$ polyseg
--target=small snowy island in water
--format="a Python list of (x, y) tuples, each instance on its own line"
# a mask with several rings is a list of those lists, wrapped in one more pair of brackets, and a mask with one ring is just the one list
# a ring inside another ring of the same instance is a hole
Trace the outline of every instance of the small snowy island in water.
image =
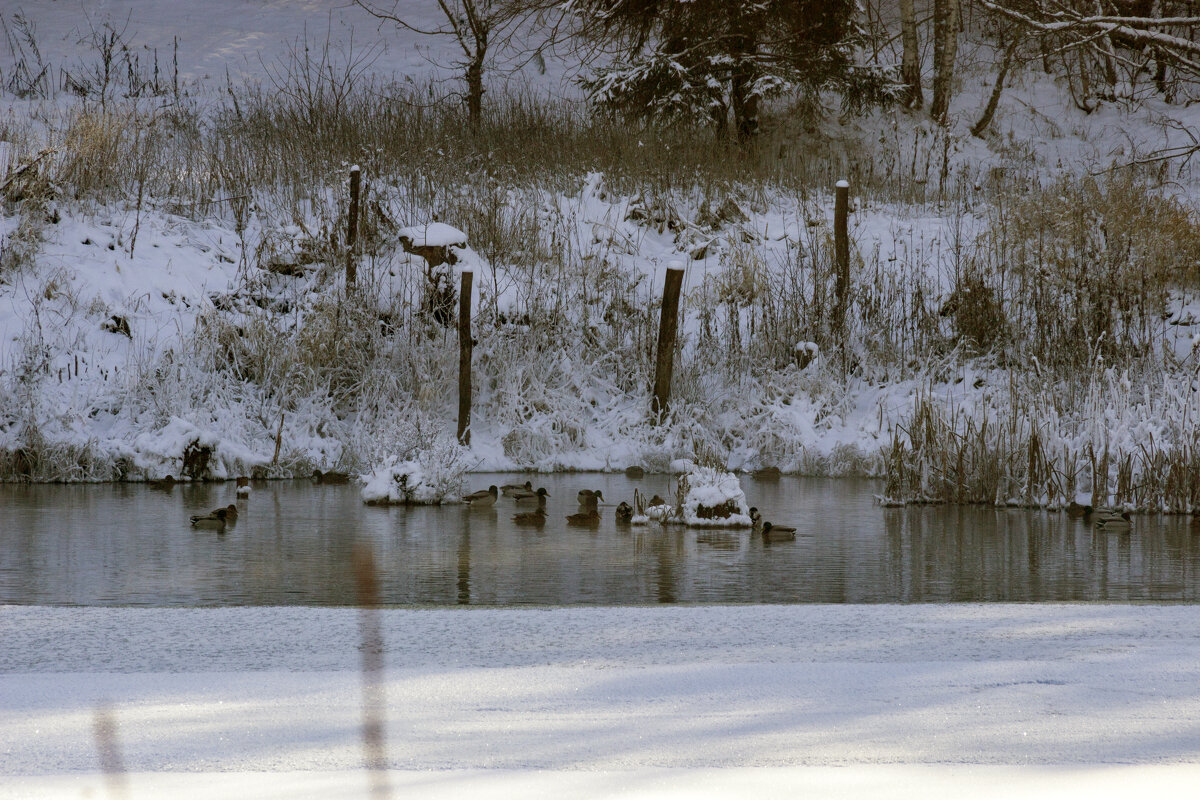
[(681, 524), (690, 527), (723, 528), (750, 528), (752, 524), (744, 492), (736, 474), (708, 467), (700, 467), (687, 460), (680, 460), (672, 464), (672, 469), (679, 472), (677, 493), (678, 505), (651, 500), (647, 506), (639, 498), (633, 524), (648, 524), (651, 520), (668, 524)]
[(450, 439), (440, 439), (431, 447), (422, 449), (410, 459), (401, 460), (393, 456), (362, 478), (364, 486), (360, 494), (367, 505), (438, 505), (461, 502), (464, 476), (469, 468), (468, 451)]

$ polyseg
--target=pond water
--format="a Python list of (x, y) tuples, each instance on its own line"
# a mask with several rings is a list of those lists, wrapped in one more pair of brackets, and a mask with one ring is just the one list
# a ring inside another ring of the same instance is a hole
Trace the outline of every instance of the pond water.
[[(188, 517), (234, 501), (233, 483), (178, 486), (166, 493), (139, 484), (0, 486), (0, 604), (195, 606), (242, 605), (353, 605), (356, 601), (352, 553), (356, 545), (369, 545), (374, 554), (383, 603), (390, 605), (444, 605), (724, 603), (852, 603), (978, 601), (1196, 601), (1200, 596), (1200, 532), (1181, 517), (1135, 517), (1132, 533), (1102, 533), (1061, 513), (969, 507), (880, 508), (873, 501), (876, 482), (845, 479), (741, 480), (749, 501), (764, 510), (764, 518), (799, 529), (795, 542), (767, 543), (749, 531), (715, 533), (671, 526), (621, 527), (613, 520), (615, 502), (632, 499), (634, 487), (666, 495), (667, 477), (650, 475), (633, 482), (621, 474), (470, 475), (469, 489), (530, 479), (550, 491), (549, 520), (542, 530), (514, 526), (510, 516), (519, 509), (506, 497), (487, 510), (447, 507), (384, 508), (363, 506), (356, 486), (315, 485), (307, 481), (257, 483), (237, 522), (222, 533), (191, 528)], [(601, 507), (603, 522), (595, 529), (567, 527), (564, 516), (578, 510), (574, 497), (580, 488), (600, 489), (611, 503)]]

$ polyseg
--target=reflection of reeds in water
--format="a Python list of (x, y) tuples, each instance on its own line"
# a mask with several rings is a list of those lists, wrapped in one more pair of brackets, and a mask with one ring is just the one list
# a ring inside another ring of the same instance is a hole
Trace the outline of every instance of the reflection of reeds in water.
[(117, 726), (111, 710), (103, 704), (95, 708), (93, 720), (93, 731), (101, 769), (106, 783), (108, 796), (117, 800), (127, 797), (126, 771), (117, 736)]
[(370, 774), (371, 798), (389, 798), (390, 792), (386, 772), (386, 746), (384, 733), (385, 711), (385, 690), (383, 682), (383, 640), (380, 617), (380, 593), (373, 553), (369, 546), (356, 545), (353, 552), (353, 561), (360, 617), (363, 684), (363, 742), (365, 764)]

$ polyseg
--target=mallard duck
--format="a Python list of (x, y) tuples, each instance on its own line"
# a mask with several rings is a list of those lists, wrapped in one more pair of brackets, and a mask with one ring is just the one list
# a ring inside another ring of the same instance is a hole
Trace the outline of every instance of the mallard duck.
[(481, 507), (493, 505), (496, 501), (498, 496), (498, 487), (492, 484), (487, 490), (480, 490), (464, 496), (463, 501), (474, 507), (477, 506)]
[(764, 541), (787, 541), (794, 540), (796, 536), (796, 529), (792, 527), (774, 525), (770, 522), (763, 522), (762, 533)]
[(749, 510), (749, 515), (753, 528), (759, 528), (762, 524), (762, 517), (757, 507), (751, 507)]
[(343, 484), (349, 482), (350, 478), (349, 473), (343, 472), (323, 472), (319, 470), (314, 470), (312, 476), (314, 482), (320, 484)]
[(546, 512), (544, 504), (538, 506), (536, 510), (529, 512), (518, 513), (512, 517), (512, 521), (518, 525), (531, 525), (540, 527), (544, 525), (546, 520)]
[(600, 516), (597, 510), (594, 508), (588, 511), (569, 515), (566, 518), (568, 525), (579, 526), (597, 526), (600, 520)]
[(586, 489), (578, 492), (577, 496), (579, 504), (585, 506), (603, 501), (602, 490), (590, 490)]
[(650, 507), (666, 505), (666, 502), (660, 495), (656, 494), (648, 501), (647, 507)]
[(1090, 516), (1093, 512), (1093, 507), (1090, 505), (1082, 505), (1072, 500), (1068, 505), (1066, 509), (1067, 515), (1071, 518), (1085, 518)]
[(751, 474), (754, 479), (762, 481), (775, 480), (779, 480), (781, 476), (781, 471), (778, 467), (770, 466), (755, 470)]
[(634, 509), (627, 502), (623, 501), (616, 507), (615, 515), (617, 522), (626, 523), (630, 522), (632, 520)]
[(1118, 511), (1114, 509), (1107, 509), (1093, 513), (1093, 520), (1095, 527), (1099, 529), (1125, 531), (1131, 529), (1131, 518), (1128, 511)]
[(531, 481), (526, 481), (523, 485), (511, 484), (507, 484), (500, 487), (501, 493), (505, 496), (514, 496), (520, 493), (533, 491)]
[(634, 479), (640, 479), (644, 477), (645, 472), (643, 467), (635, 465), (626, 468), (624, 473), (627, 478)]
[(170, 491), (176, 483), (176, 479), (171, 475), (166, 475), (162, 480), (152, 480), (148, 482), (149, 488), (156, 490), (166, 491)]
[(535, 491), (522, 491), (512, 495), (514, 502), (525, 502), (535, 500), (544, 506), (546, 498), (550, 497), (547, 491), (544, 487), (540, 487)]
[(251, 492), (251, 488), (249, 484), (249, 478), (244, 476), (236, 478), (236, 497), (248, 497)]
[(232, 523), (236, 521), (237, 515), (237, 510), (235, 506), (231, 505), (224, 508), (218, 508), (206, 515), (194, 515), (190, 517), (191, 525), (198, 528), (224, 529), (228, 523)]

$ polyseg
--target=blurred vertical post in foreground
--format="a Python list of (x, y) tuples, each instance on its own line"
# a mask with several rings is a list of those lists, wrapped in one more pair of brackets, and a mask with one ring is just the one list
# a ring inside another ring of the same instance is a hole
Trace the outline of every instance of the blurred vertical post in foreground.
[(120, 800), (128, 796), (127, 790), (126, 771), (117, 736), (117, 726), (111, 710), (108, 706), (102, 704), (95, 709), (93, 721), (93, 731), (101, 769), (107, 789), (108, 796), (114, 800)]
[(368, 545), (356, 544), (353, 553), (353, 561), (359, 610), (363, 682), (363, 736), (364, 758), (370, 781), (370, 797), (374, 800), (385, 800), (391, 796), (386, 771), (386, 745), (384, 732), (386, 703), (383, 670), (383, 639), (379, 607), (381, 603), (377, 571), (372, 549)]

